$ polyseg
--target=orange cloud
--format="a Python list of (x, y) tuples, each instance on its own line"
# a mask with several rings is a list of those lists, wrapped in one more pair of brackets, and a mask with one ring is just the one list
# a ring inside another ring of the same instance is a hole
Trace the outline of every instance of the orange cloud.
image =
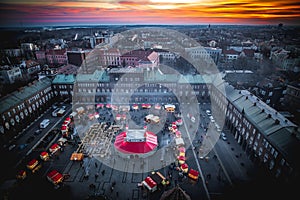
[(267, 0), (263, 1), (257, 0), (250, 0), (246, 2), (243, 0), (160, 0), (107, 0), (97, 1), (93, 0), (81, 1), (36, 1), (30, 0), (26, 2), (15, 0), (10, 1), (4, 0), (0, 5), (0, 17), (5, 20), (0, 25), (18, 23), (21, 21), (32, 24), (43, 21), (64, 23), (73, 22), (98, 23), (152, 23), (193, 24), (213, 23), (250, 24), (276, 24), (280, 22), (295, 24), (299, 24), (300, 18), (300, 3), (293, 0)]

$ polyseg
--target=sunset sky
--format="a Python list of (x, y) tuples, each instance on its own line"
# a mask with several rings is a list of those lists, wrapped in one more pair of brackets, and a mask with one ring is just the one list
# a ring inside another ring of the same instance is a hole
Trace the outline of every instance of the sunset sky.
[(77, 24), (252, 24), (273, 24), (284, 23), (282, 24), (300, 25), (300, 3), (293, 0), (250, 0), (246, 1), (242, 0), (83, 0), (79, 1), (57, 0), (30, 0), (26, 1), (16, 0), (2, 0), (0, 4), (0, 26), (62, 25)]

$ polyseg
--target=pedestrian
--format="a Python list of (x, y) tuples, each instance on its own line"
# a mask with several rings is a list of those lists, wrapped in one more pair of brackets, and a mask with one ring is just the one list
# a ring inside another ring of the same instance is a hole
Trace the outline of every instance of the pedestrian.
[(98, 166), (96, 161), (95, 164), (96, 169)]
[(105, 174), (105, 170), (102, 170), (101, 173), (103, 176)]
[(99, 175), (98, 171), (95, 175), (95, 179), (97, 179)]

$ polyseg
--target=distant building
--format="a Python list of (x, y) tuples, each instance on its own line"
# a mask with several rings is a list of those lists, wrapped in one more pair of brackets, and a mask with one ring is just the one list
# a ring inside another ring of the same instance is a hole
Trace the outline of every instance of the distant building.
[(63, 74), (67, 75), (71, 74), (76, 75), (79, 67), (76, 66), (71, 64), (66, 64), (68, 65), (64, 65), (60, 67), (56, 70), (56, 74)]
[(135, 67), (148, 68), (157, 67), (159, 63), (159, 57), (158, 53), (152, 50), (134, 50), (129, 52), (128, 52), (120, 56), (120, 61), (122, 66), (128, 66)]
[(239, 56), (239, 52), (233, 49), (225, 50), (225, 48), (222, 52), (223, 58), (224, 56), (225, 61), (230, 61), (237, 60), (237, 59)]
[(23, 49), (4, 49), (4, 54), (9, 57), (21, 57), (23, 53), (22, 50)]
[(52, 64), (53, 65), (57, 64), (61, 65), (63, 64), (67, 64), (68, 61), (67, 56), (67, 50), (65, 49), (50, 49), (52, 50), (47, 50), (46, 53), (46, 60), (48, 64)]
[(33, 60), (26, 60), (28, 61), (23, 61), (20, 65), (22, 69), (23, 69), (26, 74), (31, 75), (38, 74), (36, 73), (40, 72), (41, 68), (39, 63)]
[(39, 51), (35, 51), (35, 55), (38, 62), (43, 64), (46, 63), (47, 59), (46, 61), (46, 51), (42, 50), (37, 50)]
[(298, 119), (297, 122), (300, 123), (300, 85), (290, 85), (292, 84), (288, 85), (287, 84), (286, 93), (284, 96), (283, 103), (285, 107), (291, 113), (296, 117), (293, 118)]
[(222, 52), (222, 49), (211, 47), (207, 47), (197, 46), (199, 47), (195, 47), (185, 48), (185, 51), (190, 55), (192, 59), (203, 59), (205, 60), (211, 58), (214, 62), (217, 65)]
[(22, 73), (20, 67), (9, 66), (7, 65), (5, 66), (1, 66), (0, 71), (0, 83), (3, 84), (12, 84), (16, 82), (17, 80), (21, 80), (22, 78)]
[(68, 59), (67, 63), (79, 67), (81, 66), (83, 62), (86, 58), (90, 51), (89, 50), (85, 50), (79, 49), (77, 50), (73, 50), (67, 51), (67, 59)]

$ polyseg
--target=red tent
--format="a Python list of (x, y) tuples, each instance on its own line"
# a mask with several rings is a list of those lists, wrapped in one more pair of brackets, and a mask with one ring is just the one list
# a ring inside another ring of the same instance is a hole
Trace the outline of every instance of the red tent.
[(142, 140), (137, 140), (131, 139), (133, 140), (128, 139), (127, 134), (127, 132), (123, 132), (119, 134), (116, 138), (114, 145), (117, 150), (123, 153), (128, 154), (142, 154), (147, 153), (153, 150), (157, 147), (158, 143), (157, 142), (157, 137), (154, 133), (147, 131), (146, 131), (144, 135), (144, 139)]
[(142, 104), (142, 108), (151, 108), (151, 104)]
[(45, 161), (49, 159), (49, 155), (48, 152), (44, 151), (40, 153), (40, 158)]
[(190, 169), (188, 176), (193, 179), (198, 179), (199, 175), (199, 172), (193, 169)]
[(49, 150), (51, 153), (55, 153), (56, 151), (60, 149), (60, 146), (56, 143), (54, 143), (49, 149)]
[(56, 185), (57, 184), (63, 181), (63, 175), (56, 170), (51, 170), (53, 171), (50, 171), (47, 175), (48, 180), (54, 184)]
[(100, 104), (102, 103), (98, 104), (97, 103), (96, 108), (103, 108), (104, 106), (104, 104)]
[(27, 167), (28, 169), (32, 169), (36, 167), (38, 164), (39, 163), (37, 159), (32, 159), (32, 160), (28, 162)]
[(142, 181), (143, 185), (144, 185), (151, 191), (153, 192), (154, 191), (157, 189), (157, 184), (149, 175), (148, 178), (147, 176), (143, 182)]
[(139, 108), (138, 104), (135, 104), (131, 107), (135, 110), (139, 109)]

